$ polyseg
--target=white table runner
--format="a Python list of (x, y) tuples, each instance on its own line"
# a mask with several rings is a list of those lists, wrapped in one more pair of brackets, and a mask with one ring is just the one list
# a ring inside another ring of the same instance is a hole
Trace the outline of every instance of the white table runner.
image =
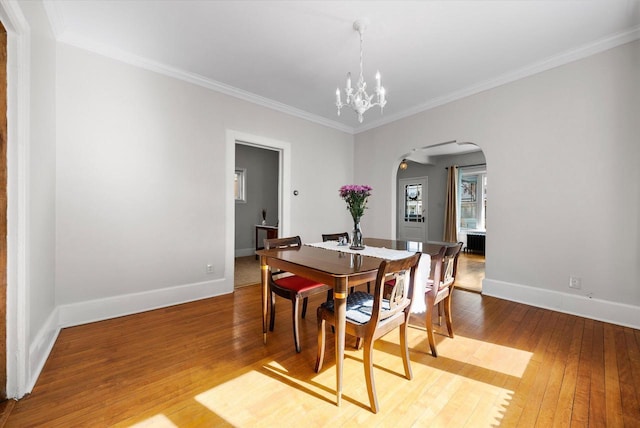
[[(309, 246), (347, 253), (356, 254), (390, 260), (396, 260), (412, 256), (415, 252), (377, 247), (367, 246), (362, 250), (351, 250), (348, 245), (338, 245), (338, 241), (327, 241), (324, 242), (304, 244)], [(430, 267), (431, 263), (429, 254), (422, 253), (416, 272), (416, 279), (414, 285), (414, 290), (411, 311), (413, 313), (424, 313), (426, 309), (424, 293), (426, 284), (430, 273)]]

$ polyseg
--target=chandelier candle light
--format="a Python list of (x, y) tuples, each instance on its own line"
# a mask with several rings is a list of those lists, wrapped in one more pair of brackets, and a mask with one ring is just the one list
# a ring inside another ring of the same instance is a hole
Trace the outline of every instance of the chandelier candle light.
[[(341, 108), (348, 105), (357, 113), (359, 122), (363, 123), (363, 114), (370, 108), (376, 106), (380, 106), (381, 114), (386, 103), (385, 93), (385, 89), (381, 84), (381, 77), (379, 71), (375, 74), (376, 81), (375, 94), (368, 95), (366, 91), (366, 83), (363, 77), (363, 52), (362, 48), (363, 34), (368, 23), (368, 20), (356, 20), (353, 25), (354, 30), (358, 31), (360, 38), (360, 73), (357, 85), (357, 89), (354, 93), (354, 89), (351, 85), (351, 73), (347, 73), (347, 78), (345, 90), (346, 99), (346, 103), (342, 103), (341, 98), (341, 92), (339, 88), (336, 91), (336, 104), (338, 117), (340, 114)], [(376, 102), (372, 102), (374, 95), (376, 96)]]
[(367, 185), (345, 185), (340, 188), (339, 192), (340, 196), (344, 199), (347, 204), (347, 208), (351, 214), (354, 224), (352, 243), (349, 249), (357, 250), (361, 250), (365, 248), (363, 241), (363, 237), (360, 225), (360, 221), (366, 208), (367, 199), (371, 194), (372, 188)]

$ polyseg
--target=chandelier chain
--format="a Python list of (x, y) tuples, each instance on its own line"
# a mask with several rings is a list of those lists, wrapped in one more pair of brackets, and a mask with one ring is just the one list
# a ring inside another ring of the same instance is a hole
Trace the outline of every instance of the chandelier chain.
[[(367, 94), (366, 89), (366, 84), (364, 80), (363, 63), (363, 35), (365, 27), (364, 23), (360, 21), (355, 21), (353, 28), (359, 33), (360, 43), (360, 72), (357, 84), (355, 90), (351, 85), (351, 73), (347, 73), (347, 80), (345, 90), (346, 102), (342, 104), (341, 97), (341, 92), (339, 87), (336, 91), (336, 100), (337, 114), (340, 116), (341, 108), (348, 104), (357, 114), (359, 122), (363, 123), (363, 114), (370, 108), (376, 106), (380, 106), (381, 114), (386, 103), (386, 96), (385, 88), (381, 86), (381, 79), (379, 71), (375, 75), (376, 80), (375, 93), (371, 95)], [(372, 99), (376, 96), (375, 103)]]
[(359, 82), (364, 82), (363, 71), (363, 32), (359, 30), (360, 42), (360, 71)]

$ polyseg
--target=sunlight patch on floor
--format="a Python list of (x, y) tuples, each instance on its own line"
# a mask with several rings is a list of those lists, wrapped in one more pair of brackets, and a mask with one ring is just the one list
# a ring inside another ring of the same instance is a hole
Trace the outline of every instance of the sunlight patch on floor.
[(275, 414), (281, 411), (280, 401), (285, 395), (289, 399), (304, 401), (310, 399), (322, 404), (317, 388), (310, 385), (308, 379), (298, 379), (290, 375), (287, 369), (275, 362), (271, 362), (264, 365), (261, 370), (252, 370), (204, 392), (194, 397), (196, 401), (234, 426), (246, 426), (254, 424), (258, 421), (273, 420)]
[(438, 353), (465, 363), (480, 367), (489, 370), (520, 378), (522, 377), (533, 355), (531, 352), (521, 350), (488, 342), (473, 339), (457, 335), (451, 340), (444, 340), (438, 344)]
[[(265, 383), (264, 375), (254, 371), (250, 371), (204, 392), (195, 396), (195, 400), (230, 423), (235, 426), (243, 426), (259, 417), (259, 415), (253, 414), (252, 410), (258, 410), (260, 401), (266, 403), (271, 399), (267, 396), (263, 396), (261, 389), (251, 387), (254, 385), (259, 386)], [(243, 406), (238, 406), (239, 401), (243, 403)]]
[[(498, 426), (512, 400), (513, 390), (524, 374), (533, 354), (519, 349), (457, 335), (454, 339), (444, 337), (438, 340), (439, 357), (435, 359), (429, 355), (416, 355), (413, 349), (412, 364), (414, 377), (412, 381), (403, 380), (402, 360), (396, 353), (394, 341), (377, 345), (374, 361), (376, 382), (386, 386), (379, 391), (379, 401), (385, 405), (396, 400), (397, 395), (408, 389), (413, 391), (404, 409), (407, 418), (398, 420), (399, 426), (405, 426), (424, 421), (430, 426), (463, 426), (469, 420), (482, 426)], [(305, 360), (287, 358), (280, 360), (266, 360), (258, 367), (235, 377), (195, 396), (197, 402), (233, 426), (249, 426), (292, 416), (290, 406), (285, 416), (281, 403), (282, 397), (297, 404), (295, 410), (309, 420), (326, 418), (327, 409), (335, 407), (335, 367), (330, 358), (324, 370), (319, 373), (314, 372), (311, 363)], [(344, 363), (343, 404), (336, 417), (363, 419), (370, 422), (369, 402), (363, 373), (362, 350), (346, 349)], [(419, 347), (428, 349), (428, 345), (422, 337)], [(413, 334), (412, 343), (416, 346), (417, 335)]]
[[(504, 409), (510, 404), (513, 392), (507, 388), (503, 381), (508, 375), (495, 375), (477, 379), (467, 377), (468, 373), (456, 373), (431, 367), (424, 375), (423, 380), (424, 387), (418, 395), (413, 397), (407, 412), (421, 422), (415, 426), (480, 426), (484, 427), (499, 426), (503, 417)], [(400, 421), (399, 425), (404, 425), (405, 421)], [(496, 378), (502, 376), (503, 380)]]
[(157, 428), (177, 428), (178, 426), (173, 423), (169, 418), (162, 414), (159, 414), (138, 423), (130, 426), (136, 428), (152, 427)]

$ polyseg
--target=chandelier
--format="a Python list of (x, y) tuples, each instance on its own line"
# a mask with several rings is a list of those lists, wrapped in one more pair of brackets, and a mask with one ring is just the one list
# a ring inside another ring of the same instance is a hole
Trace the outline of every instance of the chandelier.
[[(363, 123), (363, 114), (370, 108), (376, 106), (380, 106), (381, 114), (386, 103), (385, 94), (385, 88), (381, 86), (381, 77), (379, 71), (375, 74), (376, 82), (375, 93), (370, 95), (366, 92), (366, 83), (363, 77), (363, 53), (362, 48), (363, 34), (367, 25), (367, 20), (358, 20), (354, 22), (353, 27), (360, 35), (360, 73), (355, 92), (351, 84), (351, 73), (347, 73), (347, 78), (345, 90), (346, 102), (342, 104), (341, 97), (341, 92), (339, 88), (336, 91), (336, 104), (338, 117), (340, 114), (341, 108), (347, 105), (351, 107), (358, 115), (359, 122)], [(372, 103), (374, 95), (376, 96), (376, 101)]]

